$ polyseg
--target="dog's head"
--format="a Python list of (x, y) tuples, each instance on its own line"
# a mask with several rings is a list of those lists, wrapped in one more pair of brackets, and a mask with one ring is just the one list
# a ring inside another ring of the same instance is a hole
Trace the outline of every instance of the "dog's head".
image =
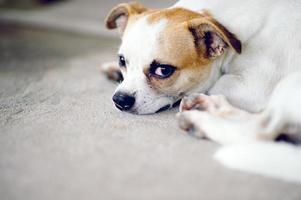
[(118, 29), (122, 37), (122, 43), (119, 50), (119, 63), (124, 79), (117, 89), (113, 99), (117, 107), (122, 110), (138, 114), (151, 114), (170, 107), (185, 95), (197, 88), (199, 92), (203, 92), (210, 87), (212, 67), (212, 64), (229, 49), (233, 49), (240, 54), (241, 49), (241, 45), (239, 40), (223, 26), (211, 17), (207, 12), (199, 13), (180, 8), (173, 8), (158, 10), (151, 10), (138, 3), (128, 3), (126, 4), (121, 4), (112, 9), (106, 20), (106, 26), (110, 29)]

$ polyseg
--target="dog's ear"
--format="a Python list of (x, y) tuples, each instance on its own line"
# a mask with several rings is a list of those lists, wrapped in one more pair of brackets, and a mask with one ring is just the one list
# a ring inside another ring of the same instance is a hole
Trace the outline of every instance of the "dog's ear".
[(124, 31), (127, 25), (129, 17), (133, 15), (140, 14), (146, 11), (147, 9), (141, 4), (137, 2), (129, 2), (131, 3), (126, 3), (120, 4), (113, 8), (108, 15), (105, 21), (106, 21), (106, 27), (109, 29), (113, 29), (118, 28), (120, 33), (122, 34)]
[(213, 59), (223, 54), (226, 48), (230, 47), (234, 49), (237, 53), (241, 54), (241, 43), (234, 34), (229, 31), (222, 25), (211, 17), (202, 16), (198, 18), (193, 19), (186, 24), (189, 27), (187, 27), (193, 36), (194, 38), (196, 48), (199, 53), (204, 53), (205, 58)]

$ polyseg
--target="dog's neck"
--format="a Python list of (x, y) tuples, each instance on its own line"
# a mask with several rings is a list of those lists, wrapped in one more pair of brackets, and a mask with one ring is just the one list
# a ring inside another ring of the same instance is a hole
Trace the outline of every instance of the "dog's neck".
[(229, 69), (231, 65), (231, 60), (232, 62), (234, 55), (235, 57), (235, 52), (232, 50), (228, 50), (221, 56), (215, 60), (213, 61), (209, 78), (204, 83), (199, 85), (191, 90), (188, 94), (198, 93), (202, 93), (206, 94), (215, 84), (221, 77), (229, 72)]

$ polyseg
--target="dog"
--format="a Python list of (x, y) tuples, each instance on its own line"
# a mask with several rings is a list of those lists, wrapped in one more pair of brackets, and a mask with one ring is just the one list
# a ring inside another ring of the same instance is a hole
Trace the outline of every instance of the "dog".
[(106, 19), (106, 28), (111, 29), (118, 29), (122, 39), (118, 54), (119, 58), (119, 64), (109, 64), (103, 70), (109, 72), (111, 79), (123, 79), (112, 98), (118, 109), (135, 114), (150, 114), (171, 108), (175, 103), (182, 99), (178, 116), (180, 128), (197, 137), (210, 139), (224, 146), (216, 153), (215, 158), (230, 168), (252, 172), (301, 183), (301, 148), (288, 144), (274, 142), (280, 135), (284, 134), (297, 141), (301, 134), (301, 13), (301, 2), (296, 0), (279, 1), (271, 0), (247, 0), (243, 1), (231, 0), (180, 0), (174, 5), (165, 9), (150, 9), (137, 2), (121, 4), (113, 8)]

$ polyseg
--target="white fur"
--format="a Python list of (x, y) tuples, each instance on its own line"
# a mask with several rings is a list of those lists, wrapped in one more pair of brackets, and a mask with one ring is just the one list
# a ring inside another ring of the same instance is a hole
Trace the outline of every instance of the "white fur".
[(194, 11), (209, 10), (215, 18), (237, 36), (243, 44), (242, 55), (236, 55), (233, 51), (229, 51), (224, 57), (223, 62), (215, 62), (214, 68), (225, 73), (212, 85), (209, 94), (216, 94), (225, 96), (230, 103), (239, 108), (260, 114), (245, 113), (241, 111), (228, 118), (221, 117), (211, 112), (189, 111), (182, 115), (194, 125), (201, 137), (204, 134), (209, 138), (224, 145), (230, 145), (221, 149), (215, 156), (221, 163), (228, 167), (283, 179), (290, 181), (301, 183), (301, 148), (286, 144), (256, 142), (264, 140), (272, 140), (283, 132), (297, 136), (301, 135), (301, 40), (301, 2), (297, 0), (247, 0), (243, 1), (237, 0), (181, 0), (172, 7), (183, 7)]
[(188, 111), (179, 114), (181, 126), (185, 127), (194, 125), (194, 134), (199, 137), (206, 137), (225, 146), (214, 157), (224, 165), (231, 168), (282, 179), (288, 181), (301, 183), (301, 148), (290, 144), (272, 143), (273, 140), (282, 133), (286, 133), (296, 140), (300, 140), (301, 136), (301, 110), (299, 107), (301, 100), (301, 71), (287, 76), (277, 85), (270, 98), (271, 99), (263, 112), (254, 114), (236, 108), (229, 104), (223, 96), (209, 96), (198, 94), (191, 98), (202, 98), (201, 102), (205, 102), (201, 107), (206, 106), (206, 111), (200, 111), (196, 110)]
[(258, 142), (258, 143), (239, 145), (227, 146), (222, 148), (216, 153), (214, 157), (220, 162), (224, 165), (232, 169), (241, 170), (277, 178), (292, 182), (301, 183), (301, 148), (297, 148), (283, 143), (278, 144), (272, 143), (262, 143)]
[(231, 31), (236, 34), (243, 44), (242, 55), (234, 55), (233, 52), (229, 52), (224, 63), (218, 63), (214, 66), (228, 75), (223, 77), (211, 88), (210, 94), (223, 94), (230, 102), (239, 107), (251, 111), (259, 111), (265, 108), (270, 95), (279, 80), (288, 74), (296, 71), (301, 70), (301, 11), (301, 2), (296, 0), (281, 1), (269, 0), (247, 0), (243, 1), (235, 0), (181, 0), (173, 7), (184, 7), (196, 11), (200, 11), (207, 8), (217, 20)]

